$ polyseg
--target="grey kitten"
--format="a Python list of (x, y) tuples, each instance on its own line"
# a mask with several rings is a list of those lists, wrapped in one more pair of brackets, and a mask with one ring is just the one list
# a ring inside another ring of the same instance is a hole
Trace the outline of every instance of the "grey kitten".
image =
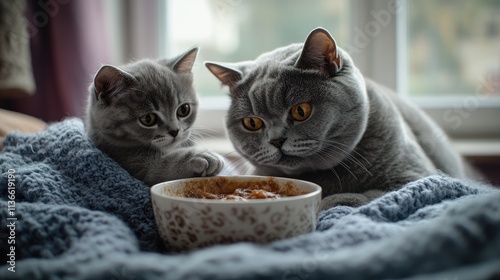
[(405, 102), (389, 90), (363, 77), (347, 53), (338, 47), (335, 41), (325, 29), (317, 28), (310, 33), (304, 44), (292, 44), (261, 55), (256, 60), (229, 64), (206, 63), (207, 68), (224, 84), (228, 86), (231, 102), (226, 121), (228, 134), (236, 150), (255, 166), (255, 174), (292, 177), (315, 182), (323, 187), (323, 197), (330, 196), (325, 203), (331, 206), (339, 204), (360, 205), (387, 191), (401, 187), (405, 183), (442, 171), (452, 176), (465, 177), (465, 167), (459, 154), (453, 150), (442, 130), (436, 125), (418, 108)]
[(223, 160), (219, 155), (194, 147), (192, 125), (195, 120), (198, 106), (198, 100), (192, 84), (193, 79), (191, 70), (195, 61), (198, 49), (194, 48), (175, 58), (155, 61), (147, 59), (124, 65), (120, 67), (104, 66), (98, 71), (90, 88), (86, 120), (86, 131), (90, 139), (103, 151), (116, 161), (132, 175), (150, 185), (169, 180), (190, 177), (217, 175), (223, 167)]

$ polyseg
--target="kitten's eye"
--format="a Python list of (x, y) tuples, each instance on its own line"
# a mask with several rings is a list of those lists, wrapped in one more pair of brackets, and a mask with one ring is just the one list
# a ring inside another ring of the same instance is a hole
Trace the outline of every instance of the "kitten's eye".
[(311, 105), (308, 103), (301, 103), (292, 107), (291, 111), (290, 112), (293, 118), (297, 121), (303, 121), (307, 119), (310, 116), (311, 112)]
[(263, 123), (261, 119), (260, 118), (252, 117), (245, 117), (247, 118), (243, 118), (243, 124), (245, 128), (251, 131), (255, 131), (259, 130), (262, 127)]
[(156, 125), (157, 123), (158, 118), (156, 114), (154, 113), (148, 113), (150, 114), (146, 114), (140, 117), (139, 120), (144, 126), (149, 127)]
[(180, 117), (186, 117), (190, 112), (190, 105), (188, 104), (182, 104), (177, 110), (177, 116)]

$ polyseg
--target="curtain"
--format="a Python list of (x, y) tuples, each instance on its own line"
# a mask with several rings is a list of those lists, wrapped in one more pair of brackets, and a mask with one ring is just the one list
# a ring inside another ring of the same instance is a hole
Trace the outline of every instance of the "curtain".
[(110, 58), (109, 43), (105, 19), (105, 1), (97, 0), (76, 1), (64, 0), (34, 0), (28, 2), (25, 15), (28, 33), (31, 43), (31, 49), (32, 65), (36, 88), (35, 94), (31, 97), (0, 101), (0, 107), (34, 116), (48, 122), (58, 121), (71, 116), (83, 117), (85, 109), (88, 88), (92, 80), (93, 76), (102, 64), (109, 62)]
[(30, 95), (34, 93), (34, 80), (32, 72), (30, 51), (29, 44), (30, 43), (25, 21), (23, 15), (26, 8), (26, 0), (4, 0), (0, 2), (0, 98), (9, 98)]

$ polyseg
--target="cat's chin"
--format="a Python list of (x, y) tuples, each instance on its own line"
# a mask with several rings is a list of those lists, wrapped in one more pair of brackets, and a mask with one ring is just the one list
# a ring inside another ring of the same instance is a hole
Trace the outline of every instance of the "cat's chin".
[(281, 154), (281, 155), (278, 159), (271, 163), (260, 163), (260, 165), (266, 165), (283, 173), (289, 175), (306, 172), (315, 171), (316, 169), (312, 164), (308, 164), (304, 157), (293, 156)]
[(273, 166), (274, 169), (280, 171), (278, 172), (286, 176), (290, 176), (304, 173), (317, 171), (316, 168), (314, 168), (310, 166), (293, 166), (281, 165), (280, 165)]

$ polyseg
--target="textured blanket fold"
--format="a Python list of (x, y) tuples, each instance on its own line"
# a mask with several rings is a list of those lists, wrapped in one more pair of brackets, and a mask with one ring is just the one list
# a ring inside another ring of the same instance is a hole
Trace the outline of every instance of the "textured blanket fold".
[(337, 207), (321, 212), (317, 230), (312, 233), (263, 245), (244, 243), (213, 247), (181, 254), (172, 254), (164, 247), (156, 230), (148, 187), (135, 179), (98, 149), (85, 137), (81, 120), (69, 119), (52, 125), (46, 130), (34, 135), (10, 134), (4, 144), (4, 149), (0, 154), (0, 214), (1, 225), (0, 246), (1, 250), (0, 279), (404, 279), (495, 279), (500, 277), (500, 192), (497, 188), (442, 176), (433, 176), (409, 183), (398, 191), (389, 193), (359, 208)]

